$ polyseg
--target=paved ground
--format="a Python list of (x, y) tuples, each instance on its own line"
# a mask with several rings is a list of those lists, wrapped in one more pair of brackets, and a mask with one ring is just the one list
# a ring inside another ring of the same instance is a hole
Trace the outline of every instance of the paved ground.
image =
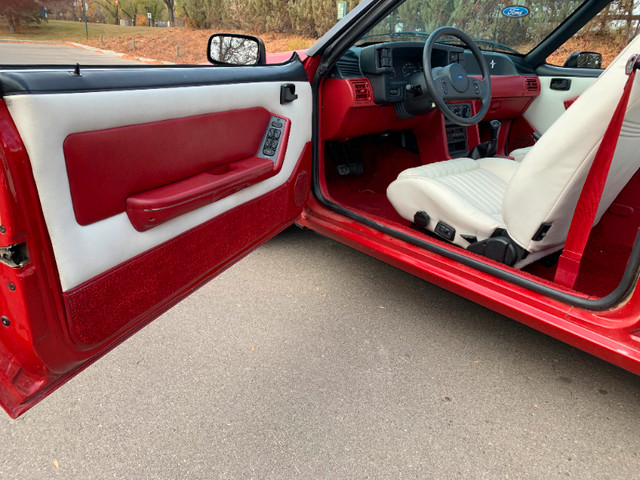
[(123, 59), (117, 55), (104, 53), (73, 46), (33, 42), (17, 43), (0, 41), (0, 65), (27, 64), (68, 64), (73, 65), (77, 63), (84, 65), (127, 64), (139, 64), (140, 62)]
[(289, 229), (183, 302), (19, 419), (0, 418), (0, 479), (67, 478), (71, 479), (352, 478), (585, 479), (638, 478), (640, 443), (640, 378), (619, 369), (312, 232)]

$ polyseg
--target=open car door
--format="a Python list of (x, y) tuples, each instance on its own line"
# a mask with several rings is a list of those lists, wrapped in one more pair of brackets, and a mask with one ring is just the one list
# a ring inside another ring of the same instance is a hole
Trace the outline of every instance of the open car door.
[(93, 361), (233, 263), (298, 218), (310, 188), (311, 90), (302, 62), (296, 57), (283, 65), (240, 67), (156, 67), (8, 69), (0, 72), (0, 150), (2, 159), (0, 213), (0, 286), (2, 302), (0, 333), (0, 405), (15, 418)]

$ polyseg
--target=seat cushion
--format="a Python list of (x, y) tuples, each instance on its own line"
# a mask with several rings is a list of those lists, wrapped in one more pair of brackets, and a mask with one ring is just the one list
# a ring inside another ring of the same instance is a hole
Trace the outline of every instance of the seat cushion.
[(480, 240), (490, 237), (496, 228), (506, 228), (502, 216), (502, 202), (507, 184), (519, 166), (519, 163), (503, 158), (487, 158), (475, 160), (464, 157), (443, 162), (439, 162), (405, 170), (388, 187), (387, 196), (394, 207), (403, 218), (412, 221), (417, 212), (424, 211), (431, 217), (427, 228), (433, 231), (440, 220), (456, 230), (453, 243), (466, 248), (470, 242), (460, 235), (476, 237)]

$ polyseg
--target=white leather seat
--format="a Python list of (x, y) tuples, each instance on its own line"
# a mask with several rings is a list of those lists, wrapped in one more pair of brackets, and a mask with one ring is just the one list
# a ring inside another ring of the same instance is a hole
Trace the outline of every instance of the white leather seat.
[(513, 159), (517, 162), (521, 162), (524, 158), (530, 151), (532, 148), (532, 146), (528, 146), (530, 147), (527, 147), (516, 149), (510, 152), (509, 151), (509, 156), (514, 158)]
[[(607, 69), (547, 131), (519, 162), (499, 157), (476, 160), (460, 158), (404, 170), (387, 188), (388, 199), (403, 218), (413, 221), (417, 212), (426, 212), (430, 218), (426, 228), (437, 233), (436, 226), (441, 222), (455, 231), (452, 242), (462, 247), (468, 247), (475, 237), (480, 241), (487, 239), (498, 229), (505, 229), (509, 237), (528, 254), (515, 265), (521, 267), (563, 247), (580, 191), (608, 124), (622, 94), (627, 77), (625, 67), (630, 55), (640, 52), (640, 35), (628, 45)], [(640, 166), (640, 79), (638, 74), (631, 94), (616, 151), (611, 166), (596, 218), (596, 223)], [(543, 224), (551, 225), (545, 235), (538, 234)]]
[(475, 160), (468, 158), (460, 158), (454, 160), (434, 163), (430, 165), (407, 169), (388, 188), (388, 196), (401, 217), (412, 220), (417, 212), (424, 211), (431, 217), (431, 226), (435, 226), (441, 220), (455, 228), (456, 234), (453, 240), (457, 245), (466, 246), (471, 243), (460, 236), (487, 238), (498, 228), (505, 228), (502, 212), (502, 203), (508, 184), (518, 167), (517, 163), (510, 160), (505, 162), (503, 158), (486, 158)]

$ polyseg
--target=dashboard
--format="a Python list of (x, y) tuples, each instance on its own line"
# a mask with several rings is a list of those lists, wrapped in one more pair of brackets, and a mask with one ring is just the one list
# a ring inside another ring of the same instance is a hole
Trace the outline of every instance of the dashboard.
[[(379, 132), (421, 128), (431, 121), (444, 122), (442, 115), (431, 115), (419, 112), (406, 114), (407, 84), (415, 85), (417, 78), (424, 77), (422, 61), (424, 42), (391, 42), (351, 47), (337, 62), (330, 75), (321, 85), (323, 138), (340, 140)], [(519, 63), (518, 59), (504, 53), (483, 51), (483, 55), (488, 64), (491, 75), (492, 96), (489, 111), (483, 120), (510, 120), (519, 118), (540, 91), (540, 82), (536, 74)], [(463, 65), (469, 75), (480, 75), (481, 70), (472, 53), (458, 46), (437, 44), (433, 48), (432, 63), (435, 67), (443, 67), (453, 62)], [(474, 102), (457, 102), (450, 106), (461, 117), (470, 117), (476, 107)]]
[[(392, 61), (392, 75), (394, 79), (409, 80), (414, 74), (423, 72), (422, 48), (420, 44), (418, 47), (412, 46), (396, 48), (391, 49)], [(432, 59), (433, 65), (443, 67), (450, 63), (460, 63), (460, 52), (456, 51), (448, 51), (441, 49), (434, 49)]]
[[(423, 57), (424, 42), (412, 41), (410, 42), (388, 42), (352, 48), (338, 61), (334, 78), (368, 78), (372, 83), (375, 103), (384, 104), (406, 101), (406, 84), (416, 84), (416, 74), (423, 75)], [(435, 44), (431, 59), (433, 67), (444, 67), (455, 62), (462, 65), (470, 75), (481, 75), (480, 66), (471, 52), (459, 46), (440, 44)], [(483, 52), (492, 76), (521, 75), (510, 56), (505, 54), (493, 52)]]
[[(422, 75), (423, 69), (422, 57), (424, 44), (420, 42), (391, 42), (364, 46), (359, 53), (359, 66), (363, 74), (371, 79), (376, 103), (386, 103), (401, 102), (406, 99), (406, 85), (413, 83), (411, 79), (418, 75)], [(451, 63), (460, 63), (464, 65), (464, 49), (459, 47), (442, 45), (433, 49), (431, 61), (434, 67), (443, 67)]]

